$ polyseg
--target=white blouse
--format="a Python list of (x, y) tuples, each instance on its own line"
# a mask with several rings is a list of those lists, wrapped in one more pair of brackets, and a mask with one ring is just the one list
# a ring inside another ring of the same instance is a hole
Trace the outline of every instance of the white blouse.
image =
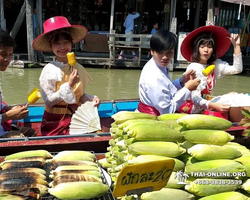
[[(42, 71), (39, 79), (40, 83), (41, 93), (45, 103), (47, 106), (51, 107), (57, 104), (62, 101), (64, 101), (69, 104), (73, 104), (76, 103), (75, 95), (73, 91), (69, 85), (68, 82), (62, 84), (59, 89), (60, 90), (56, 91), (56, 82), (61, 81), (62, 81), (63, 72), (62, 71), (66, 64), (62, 62), (54, 61), (50, 63), (49, 63), (44, 67)], [(94, 97), (95, 96), (91, 95), (84, 94), (82, 100), (83, 98), (83, 102), (88, 101), (92, 101)]]
[(161, 114), (170, 113), (174, 113), (185, 101), (189, 97), (191, 93), (186, 87), (181, 87), (180, 83), (180, 79), (176, 79), (173, 83), (169, 76), (169, 72), (167, 67), (163, 67), (157, 66), (153, 58), (151, 58), (146, 64), (143, 68), (140, 76), (139, 85), (139, 97), (141, 102), (149, 106), (156, 108)]
[[(241, 54), (239, 55), (233, 55), (233, 65), (229, 65), (229, 63), (221, 60), (222, 59), (217, 59), (214, 64), (215, 66), (214, 72), (215, 78), (215, 82), (216, 80), (216, 78), (220, 78), (226, 75), (230, 75), (237, 74), (241, 73), (243, 69), (242, 55)], [(196, 94), (192, 99), (195, 106), (198, 106), (204, 109), (208, 109), (208, 105), (210, 101), (207, 100), (197, 96)], [(187, 67), (186, 71), (191, 70), (191, 69), (196, 71), (197, 74), (201, 74), (201, 72), (208, 66), (203, 64), (197, 63), (192, 63)]]

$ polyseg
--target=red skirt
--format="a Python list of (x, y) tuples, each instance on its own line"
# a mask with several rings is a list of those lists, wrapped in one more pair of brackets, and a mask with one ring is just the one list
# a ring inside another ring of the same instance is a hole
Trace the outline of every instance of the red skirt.
[(141, 102), (139, 102), (138, 109), (139, 112), (144, 113), (150, 114), (155, 116), (159, 116), (160, 114), (160, 112), (155, 108), (147, 105)]
[(47, 136), (64, 135), (69, 135), (69, 127), (71, 120), (72, 115), (64, 114), (55, 114), (49, 113), (46, 111), (44, 111), (43, 122), (42, 120), (41, 129), (41, 133), (43, 136)]

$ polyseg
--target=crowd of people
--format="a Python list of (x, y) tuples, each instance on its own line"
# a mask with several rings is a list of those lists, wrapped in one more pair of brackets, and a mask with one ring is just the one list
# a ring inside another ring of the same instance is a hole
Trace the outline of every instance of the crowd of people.
[[(216, 79), (228, 75), (238, 74), (242, 72), (242, 58), (240, 46), (240, 38), (238, 34), (231, 34), (225, 29), (221, 27), (212, 25), (199, 27), (186, 36), (182, 44), (181, 49), (181, 53), (187, 61), (191, 62), (181, 77), (172, 81), (169, 75), (168, 66), (172, 59), (177, 45), (177, 38), (175, 34), (167, 30), (159, 29), (156, 21), (152, 27), (150, 43), (150, 53), (152, 57), (148, 61), (143, 68), (140, 75), (138, 92), (140, 101), (136, 112), (148, 113), (156, 116), (167, 113), (183, 112), (188, 113), (203, 113), (204, 110), (214, 110), (220, 112), (228, 112), (230, 106), (230, 102), (206, 100), (206, 95), (209, 95), (215, 87)], [(73, 67), (68, 63), (67, 54), (72, 51), (72, 46), (82, 40), (83, 40), (87, 33), (87, 29), (81, 25), (71, 25), (66, 17), (56, 16), (48, 19), (43, 23), (44, 32), (33, 41), (32, 46), (36, 51), (45, 52), (52, 52), (55, 56), (55, 60), (47, 64), (43, 69), (39, 78), (41, 93), (45, 104), (45, 108), (41, 128), (41, 132), (43, 136), (60, 135), (69, 135), (69, 127), (72, 116), (80, 105), (87, 101), (92, 101), (97, 108), (100, 104), (98, 96), (85, 93), (86, 88), (92, 79), (85, 68), (77, 62)], [(36, 135), (35, 131), (29, 128), (23, 129), (19, 127), (11, 127), (11, 120), (16, 120), (25, 118), (28, 114), (28, 110), (27, 105), (9, 106), (3, 103), (0, 92), (1, 107), (0, 122), (0, 136), (3, 136), (14, 130), (29, 135)], [(11, 59), (15, 45), (14, 41), (6, 31), (0, 30), (0, 70), (5, 72)], [(124, 23), (126, 34), (133, 34), (133, 24), (134, 19), (140, 16), (132, 7)], [(233, 65), (230, 65), (226, 62), (220, 59), (228, 50), (232, 43), (234, 48)], [(211, 64), (215, 65), (214, 71), (206, 77), (200, 77), (201, 72)], [(118, 59), (124, 59), (123, 52), (121, 52)], [(240, 95), (233, 91), (230, 95)], [(135, 52), (132, 52), (133, 56), (136, 56)]]

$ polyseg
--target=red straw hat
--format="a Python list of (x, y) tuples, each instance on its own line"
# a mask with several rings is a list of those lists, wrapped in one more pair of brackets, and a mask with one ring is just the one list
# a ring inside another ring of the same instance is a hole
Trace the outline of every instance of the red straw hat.
[(202, 33), (211, 33), (211, 35), (214, 39), (215, 41), (217, 57), (219, 58), (221, 57), (227, 52), (231, 45), (231, 42), (229, 38), (230, 37), (230, 33), (225, 29), (219, 26), (210, 25), (208, 26), (203, 26), (196, 29), (188, 34), (183, 41), (181, 47), (181, 51), (182, 55), (187, 61), (191, 61), (191, 57), (193, 52), (193, 49), (195, 44), (195, 40), (196, 40), (198, 36), (202, 35)]
[(49, 33), (56, 30), (67, 28), (69, 28), (71, 36), (73, 40), (73, 44), (75, 44), (80, 41), (86, 36), (87, 32), (87, 28), (83, 26), (79, 25), (71, 25), (67, 19), (68, 18), (66, 18), (62, 16), (55, 16), (57, 17), (53, 17), (45, 21), (43, 25), (44, 32), (40, 35), (33, 41), (32, 46), (35, 50), (40, 51), (46, 52), (50, 52), (52, 51), (48, 38), (48, 33)]

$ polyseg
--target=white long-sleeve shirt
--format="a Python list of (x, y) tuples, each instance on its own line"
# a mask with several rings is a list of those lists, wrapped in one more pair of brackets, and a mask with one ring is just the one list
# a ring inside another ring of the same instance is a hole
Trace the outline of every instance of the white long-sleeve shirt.
[[(220, 78), (226, 75), (230, 75), (237, 74), (241, 73), (243, 69), (242, 57), (241, 53), (240, 55), (233, 55), (233, 65), (229, 65), (229, 63), (221, 60), (222, 59), (217, 59), (214, 64), (215, 66), (214, 72), (215, 80), (215, 82), (217, 78)], [(208, 109), (208, 105), (210, 101), (207, 100), (202, 98), (202, 97), (195, 96), (192, 100), (194, 105), (198, 106), (204, 109)], [(195, 72), (200, 73), (208, 66), (198, 63), (192, 63), (187, 67), (186, 71), (191, 70), (191, 69), (197, 71)], [(210, 89), (213, 90), (214, 86)]]
[(167, 67), (163, 67), (157, 66), (153, 58), (151, 58), (146, 64), (143, 68), (140, 76), (139, 85), (139, 97), (141, 102), (149, 106), (156, 108), (160, 114), (170, 113), (174, 113), (179, 106), (181, 106), (190, 95), (192, 93), (185, 87), (181, 87), (180, 83), (180, 79), (176, 79), (176, 80), (172, 82), (169, 76), (169, 72)]

